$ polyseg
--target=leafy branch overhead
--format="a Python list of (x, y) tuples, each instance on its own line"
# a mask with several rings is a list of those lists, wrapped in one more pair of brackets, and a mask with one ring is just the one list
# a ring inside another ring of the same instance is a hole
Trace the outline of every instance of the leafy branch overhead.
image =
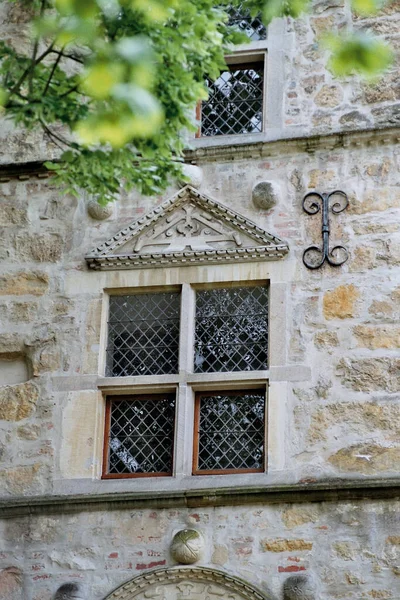
[[(224, 54), (236, 43), (246, 43), (247, 37), (227, 24), (229, 6), (238, 6), (254, 15), (261, 13), (266, 24), (277, 16), (297, 17), (308, 8), (309, 0), (221, 0), (218, 4), (212, 0), (9, 0), (25, 5), (32, 15), (32, 43), (29, 55), (17, 50), (4, 42), (0, 42), (1, 101), (5, 115), (26, 129), (42, 128), (48, 137), (60, 150), (60, 160), (46, 165), (55, 172), (56, 180), (69, 192), (77, 195), (83, 189), (96, 196), (102, 204), (117, 197), (122, 181), (126, 189), (135, 188), (146, 194), (155, 194), (165, 189), (171, 179), (180, 176), (185, 134), (196, 130), (193, 114), (197, 102), (207, 97), (205, 78), (215, 79), (225, 67)], [(332, 52), (331, 65), (339, 75), (347, 75), (358, 72), (370, 77), (383, 70), (391, 61), (391, 50), (377, 39), (349, 34), (345, 37), (331, 36), (328, 41)], [(353, 9), (364, 15), (379, 10), (378, 0), (353, 0)]]

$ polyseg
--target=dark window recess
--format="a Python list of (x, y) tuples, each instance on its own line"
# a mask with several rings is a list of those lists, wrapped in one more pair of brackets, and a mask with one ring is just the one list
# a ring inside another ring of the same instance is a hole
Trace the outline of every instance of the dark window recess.
[(175, 395), (165, 395), (120, 397), (116, 399), (108, 399), (106, 421), (106, 441), (104, 467), (104, 476), (139, 476), (145, 474), (172, 475), (173, 450), (175, 411)]
[(201, 136), (210, 136), (255, 133), (262, 133), (263, 123), (263, 99), (264, 77), (264, 63), (250, 63), (246, 65), (232, 65), (214, 81), (208, 79), (206, 83), (208, 88), (209, 98), (201, 104)]
[(265, 419), (265, 391), (255, 390), (242, 392), (230, 392), (202, 393), (197, 395), (196, 402), (194, 464), (194, 473), (210, 474), (210, 472), (253, 471), (264, 471)]
[(106, 376), (125, 376), (167, 374), (178, 373), (180, 293), (176, 292), (164, 292), (110, 297), (106, 370)]
[(232, 6), (227, 9), (229, 17), (228, 24), (241, 32), (245, 33), (250, 40), (253, 41), (265, 40), (267, 37), (267, 30), (262, 21), (261, 15), (259, 14), (253, 17), (251, 16), (249, 11), (242, 8), (241, 4), (238, 6)]
[(195, 372), (254, 371), (266, 369), (268, 361), (268, 289), (263, 286), (251, 287), (225, 288), (198, 291), (196, 295), (195, 350)]

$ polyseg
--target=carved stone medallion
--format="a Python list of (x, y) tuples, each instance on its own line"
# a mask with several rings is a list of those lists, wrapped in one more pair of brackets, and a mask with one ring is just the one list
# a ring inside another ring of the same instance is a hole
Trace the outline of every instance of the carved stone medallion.
[(122, 585), (109, 595), (105, 600), (273, 600), (252, 586), (237, 578), (214, 569), (193, 567), (175, 567), (173, 568), (156, 570), (141, 575)]
[(192, 529), (185, 529), (176, 533), (171, 544), (171, 553), (173, 557), (178, 563), (185, 564), (192, 564), (198, 561), (201, 557), (204, 546), (204, 539), (200, 532)]

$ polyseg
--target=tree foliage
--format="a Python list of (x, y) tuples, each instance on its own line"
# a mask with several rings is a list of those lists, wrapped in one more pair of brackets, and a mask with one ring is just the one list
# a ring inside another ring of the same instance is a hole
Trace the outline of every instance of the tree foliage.
[[(234, 44), (246, 42), (244, 35), (227, 26), (227, 5), (240, 5), (253, 14), (262, 13), (266, 23), (276, 16), (297, 16), (306, 9), (310, 0), (220, 0), (217, 5), (215, 0), (9, 0), (25, 4), (32, 13), (32, 47), (29, 55), (0, 41), (0, 75), (2, 82), (0, 98), (5, 116), (26, 129), (42, 128), (46, 134), (60, 149), (60, 160), (47, 164), (66, 191), (77, 194), (83, 189), (96, 196), (102, 204), (117, 197), (122, 182), (126, 189), (135, 188), (146, 194), (155, 194), (163, 190), (171, 179), (180, 176), (186, 132), (197, 130), (193, 118), (195, 104), (206, 97), (205, 77), (216, 79), (225, 66), (224, 55)], [(338, 73), (347, 75), (357, 71), (369, 76), (386, 67), (390, 60), (390, 50), (377, 40), (355, 35), (344, 38), (331, 37), (332, 64)], [(378, 10), (378, 0), (353, 0), (356, 10), (365, 14)]]

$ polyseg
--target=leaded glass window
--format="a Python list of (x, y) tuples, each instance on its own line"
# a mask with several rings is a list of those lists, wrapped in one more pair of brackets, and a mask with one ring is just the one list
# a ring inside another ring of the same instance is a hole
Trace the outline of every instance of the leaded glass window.
[(264, 286), (244, 287), (232, 287), (197, 291), (196, 298), (195, 346), (195, 373), (230, 371), (254, 371), (267, 369), (268, 355), (268, 289)]
[(261, 14), (252, 17), (249, 11), (244, 9), (240, 3), (238, 6), (230, 6), (227, 10), (229, 16), (228, 25), (232, 26), (236, 29), (246, 34), (250, 41), (254, 41), (265, 40), (267, 36), (267, 30), (262, 21)]
[(180, 298), (179, 292), (164, 292), (160, 293), (148, 293), (110, 297), (107, 352), (106, 376), (123, 376), (169, 374), (178, 372), (179, 336)]
[(147, 474), (172, 475), (175, 410), (175, 394), (165, 394), (163, 395), (118, 397), (108, 399), (106, 423), (106, 438), (104, 466), (106, 470), (103, 476), (131, 476)]
[(265, 408), (265, 392), (261, 389), (242, 392), (233, 391), (197, 394), (196, 402), (194, 465), (194, 473), (201, 474), (211, 474), (215, 472), (264, 471)]
[(201, 136), (213, 136), (238, 134), (259, 133), (263, 131), (263, 112), (264, 62), (242, 65), (232, 65), (214, 81), (209, 79), (206, 81), (209, 96), (207, 100), (202, 102), (201, 109)]

